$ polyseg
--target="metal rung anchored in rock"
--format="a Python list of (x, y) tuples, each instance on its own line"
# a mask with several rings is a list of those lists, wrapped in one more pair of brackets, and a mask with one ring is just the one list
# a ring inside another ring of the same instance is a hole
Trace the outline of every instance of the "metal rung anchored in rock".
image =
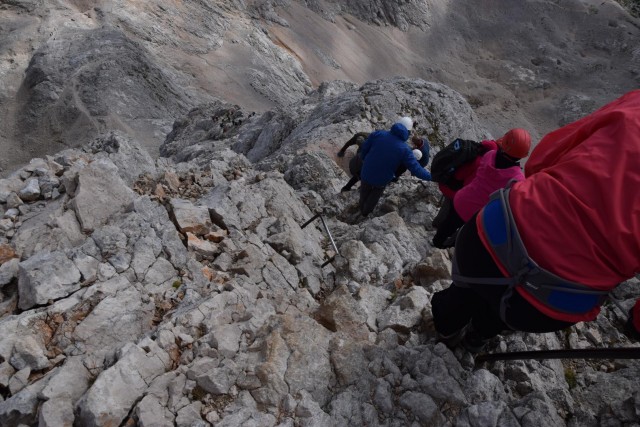
[(320, 218), (322, 224), (329, 238), (333, 248), (336, 254), (332, 256), (321, 265), (321, 269), (333, 261), (337, 255), (340, 255), (337, 247), (330, 231), (322, 215), (322, 212), (315, 215), (301, 226), (302, 230), (312, 222), (318, 218)]

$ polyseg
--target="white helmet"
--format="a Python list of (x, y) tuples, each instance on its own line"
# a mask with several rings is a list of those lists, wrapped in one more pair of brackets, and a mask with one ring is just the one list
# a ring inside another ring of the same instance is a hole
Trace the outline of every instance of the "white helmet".
[(413, 151), (414, 157), (415, 155), (416, 160), (420, 161), (423, 155), (422, 151), (418, 149), (414, 149)]
[(398, 122), (399, 123), (405, 126), (407, 130), (411, 131), (413, 127), (413, 121), (410, 117), (406, 116), (401, 118), (400, 118)]

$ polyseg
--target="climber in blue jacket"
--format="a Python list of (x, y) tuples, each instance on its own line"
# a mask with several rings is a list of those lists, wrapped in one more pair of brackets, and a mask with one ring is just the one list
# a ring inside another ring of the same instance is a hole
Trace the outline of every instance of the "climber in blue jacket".
[(361, 215), (366, 216), (373, 211), (383, 193), (385, 188), (394, 178), (399, 167), (404, 166), (415, 176), (423, 180), (430, 181), (431, 177), (430, 173), (418, 163), (411, 148), (406, 142), (413, 127), (413, 120), (408, 117), (403, 117), (388, 130), (378, 130), (371, 133), (361, 146), (360, 152), (363, 162), (362, 168), (359, 206)]

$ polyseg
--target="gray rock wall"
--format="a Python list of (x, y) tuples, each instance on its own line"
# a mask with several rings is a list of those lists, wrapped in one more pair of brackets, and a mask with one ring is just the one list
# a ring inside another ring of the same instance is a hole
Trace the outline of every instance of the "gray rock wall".
[[(117, 129), (135, 138), (154, 158), (173, 121), (194, 107), (219, 99), (261, 114), (270, 110), (286, 110), (328, 81), (341, 80), (357, 86), (376, 79), (404, 76), (447, 84), (465, 97), (489, 132), (497, 134), (515, 126), (528, 128), (536, 138), (639, 85), (640, 57), (636, 42), (640, 31), (638, 21), (614, 0), (596, 1), (567, 0), (562, 4), (538, 0), (519, 5), (507, 0), (489, 2), (481, 8), (469, 8), (465, 2), (369, 1), (293, 1), (289, 0), (180, 2), (157, 0), (142, 3), (117, 0), (101, 4), (66, 0), (50, 2), (28, 0), (3, 2), (0, 23), (0, 146), (4, 155), (0, 160), (0, 175), (6, 176), (35, 157), (43, 157), (69, 147), (76, 147), (104, 132)], [(252, 160), (275, 148), (263, 145), (274, 132), (281, 136), (290, 133), (292, 123), (281, 118), (263, 131), (261, 140), (247, 156)], [(619, 1), (635, 14), (635, 2)], [(185, 156), (197, 156), (196, 147)]]
[[(17, 130), (24, 148), (40, 153), (53, 146), (75, 146), (77, 140), (92, 139), (104, 131), (120, 129), (147, 137), (142, 142), (149, 144), (154, 131), (159, 133), (186, 109), (188, 102), (183, 91), (177, 87), (168, 74), (156, 65), (144, 48), (115, 29), (75, 30), (59, 33), (58, 37), (41, 46), (31, 59), (19, 92)], [(49, 141), (44, 147), (41, 141)]]
[[(451, 253), (429, 248), (430, 224), (437, 210), (438, 188), (406, 175), (390, 186), (370, 219), (353, 223), (350, 211), (358, 195), (338, 192), (347, 175), (333, 154), (353, 132), (388, 126), (398, 115), (413, 114), (421, 125), (417, 128), (437, 141), (461, 133), (474, 138), (485, 134), (468, 107), (452, 89), (418, 80), (392, 79), (355, 88), (336, 81), (292, 107), (280, 130), (256, 137), (256, 122), (277, 128), (279, 114), (255, 116), (222, 103), (199, 107), (177, 122), (164, 148), (172, 156), (154, 161), (143, 154), (137, 141), (116, 131), (50, 157), (36, 159), (0, 183), (0, 208), (5, 226), (0, 231), (0, 424), (5, 425), (280, 426), (305, 425), (378, 426), (437, 425), (499, 426), (504, 425), (635, 425), (638, 420), (638, 361), (512, 361), (475, 366), (471, 355), (459, 349), (453, 352), (438, 341), (429, 325), (431, 295), (449, 284)], [(599, 320), (550, 334), (512, 334), (498, 337), (488, 345), (491, 351), (630, 346), (619, 330), (620, 315), (614, 306), (605, 306)], [(627, 309), (638, 295), (636, 279), (616, 291)], [(321, 212), (340, 252), (336, 254), (319, 219), (301, 228), (317, 212)], [(265, 150), (253, 163), (245, 155), (258, 145)], [(20, 198), (26, 187), (35, 189), (27, 200)], [(337, 259), (322, 266), (334, 254)]]

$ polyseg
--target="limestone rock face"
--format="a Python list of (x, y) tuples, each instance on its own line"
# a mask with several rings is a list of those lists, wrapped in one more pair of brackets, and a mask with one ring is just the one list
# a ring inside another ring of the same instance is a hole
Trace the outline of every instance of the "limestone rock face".
[(123, 33), (114, 29), (65, 29), (54, 39), (41, 46), (29, 63), (21, 89), (24, 94), (24, 101), (20, 107), (18, 126), (26, 144), (42, 151), (37, 145), (45, 137), (64, 145), (75, 146), (78, 138), (89, 139), (107, 130), (131, 128), (143, 132), (151, 133), (170, 123), (176, 115), (185, 110), (185, 98), (183, 92), (174, 86), (171, 80), (144, 52), (144, 48), (130, 39)]
[[(334, 154), (355, 132), (389, 127), (400, 115), (411, 114), (419, 123), (416, 132), (430, 138), (435, 153), (441, 143), (458, 135), (478, 139), (488, 134), (459, 93), (445, 86), (418, 79), (396, 78), (356, 86), (341, 81), (328, 83), (285, 111), (253, 114), (221, 102), (202, 104), (176, 122), (162, 149), (167, 156), (154, 161), (142, 150), (140, 141), (121, 132), (109, 132), (45, 158), (36, 158), (0, 183), (0, 209), (9, 226), (0, 228), (0, 425), (288, 426), (299, 425), (437, 425), (632, 425), (637, 419), (640, 366), (637, 361), (513, 361), (474, 366), (472, 355), (460, 348), (453, 351), (438, 341), (430, 321), (432, 294), (450, 285), (451, 253), (429, 247), (439, 196), (438, 187), (405, 174), (386, 188), (382, 201), (367, 219), (353, 218), (358, 191), (339, 193), (348, 176), (345, 161)], [(599, 320), (550, 334), (512, 333), (497, 337), (487, 345), (491, 352), (630, 345), (615, 325), (622, 320), (614, 307), (604, 306)], [(634, 279), (615, 290), (624, 308), (629, 308), (637, 295), (638, 280)], [(21, 190), (38, 182), (39, 197), (18, 197)], [(252, 11), (273, 17), (267, 8)]]
[[(498, 136), (510, 127), (527, 127), (536, 139), (559, 126), (576, 120), (640, 83), (640, 26), (634, 1), (498, 1), (479, 9), (465, 2), (241, 0), (111, 2), (10, 0), (0, 4), (0, 308), (0, 425), (85, 426), (368, 426), (636, 425), (640, 412), (640, 366), (636, 360), (513, 361), (474, 366), (472, 356), (460, 349), (453, 351), (437, 341), (431, 320), (431, 297), (450, 284), (451, 253), (429, 247), (440, 196), (437, 186), (405, 175), (387, 187), (379, 205), (367, 219), (356, 218), (357, 190), (340, 194), (355, 147), (339, 158), (336, 151), (356, 133), (388, 128), (402, 115), (414, 118), (416, 134), (429, 139), (432, 155), (455, 137), (479, 140)], [(624, 320), (617, 307), (605, 305), (598, 320), (549, 334), (504, 333), (487, 344), (490, 351), (506, 351), (631, 346), (618, 327)], [(639, 295), (637, 278), (615, 289), (622, 308), (628, 310)]]
[(19, 279), (20, 308), (27, 309), (35, 305), (40, 305), (59, 298), (65, 297), (80, 288), (80, 272), (73, 263), (61, 252), (41, 252), (20, 263)]
[(111, 367), (103, 372), (85, 395), (77, 402), (78, 421), (88, 426), (117, 425), (125, 418), (130, 408), (142, 395), (151, 381), (166, 370), (161, 357), (153, 353), (149, 353), (132, 344), (122, 348), (120, 359)]
[[(219, 148), (229, 144), (252, 162), (257, 162), (262, 170), (279, 170), (285, 173), (285, 178), (292, 187), (311, 189), (326, 197), (325, 189), (332, 191), (342, 175), (336, 165), (336, 160), (347, 170), (348, 161), (336, 158), (335, 153), (354, 133), (390, 127), (403, 114), (410, 114), (417, 124), (416, 132), (427, 137), (437, 149), (457, 137), (479, 140), (490, 136), (460, 94), (445, 86), (417, 79), (395, 78), (356, 87), (339, 81), (324, 83), (302, 103), (291, 105), (284, 112), (247, 115), (234, 106), (221, 102), (196, 108), (189, 113), (189, 119), (176, 122), (160, 149), (161, 153), (178, 161), (193, 160), (203, 163), (221, 156)], [(244, 166), (241, 159), (234, 161), (235, 169), (241, 171)], [(328, 187), (319, 184), (321, 178), (334, 184)], [(228, 174), (232, 171), (220, 171)]]
[(83, 231), (91, 231), (104, 224), (111, 215), (124, 209), (133, 200), (133, 192), (117, 174), (117, 167), (108, 159), (101, 159), (91, 163), (78, 174), (78, 182), (75, 196), (71, 202)]

